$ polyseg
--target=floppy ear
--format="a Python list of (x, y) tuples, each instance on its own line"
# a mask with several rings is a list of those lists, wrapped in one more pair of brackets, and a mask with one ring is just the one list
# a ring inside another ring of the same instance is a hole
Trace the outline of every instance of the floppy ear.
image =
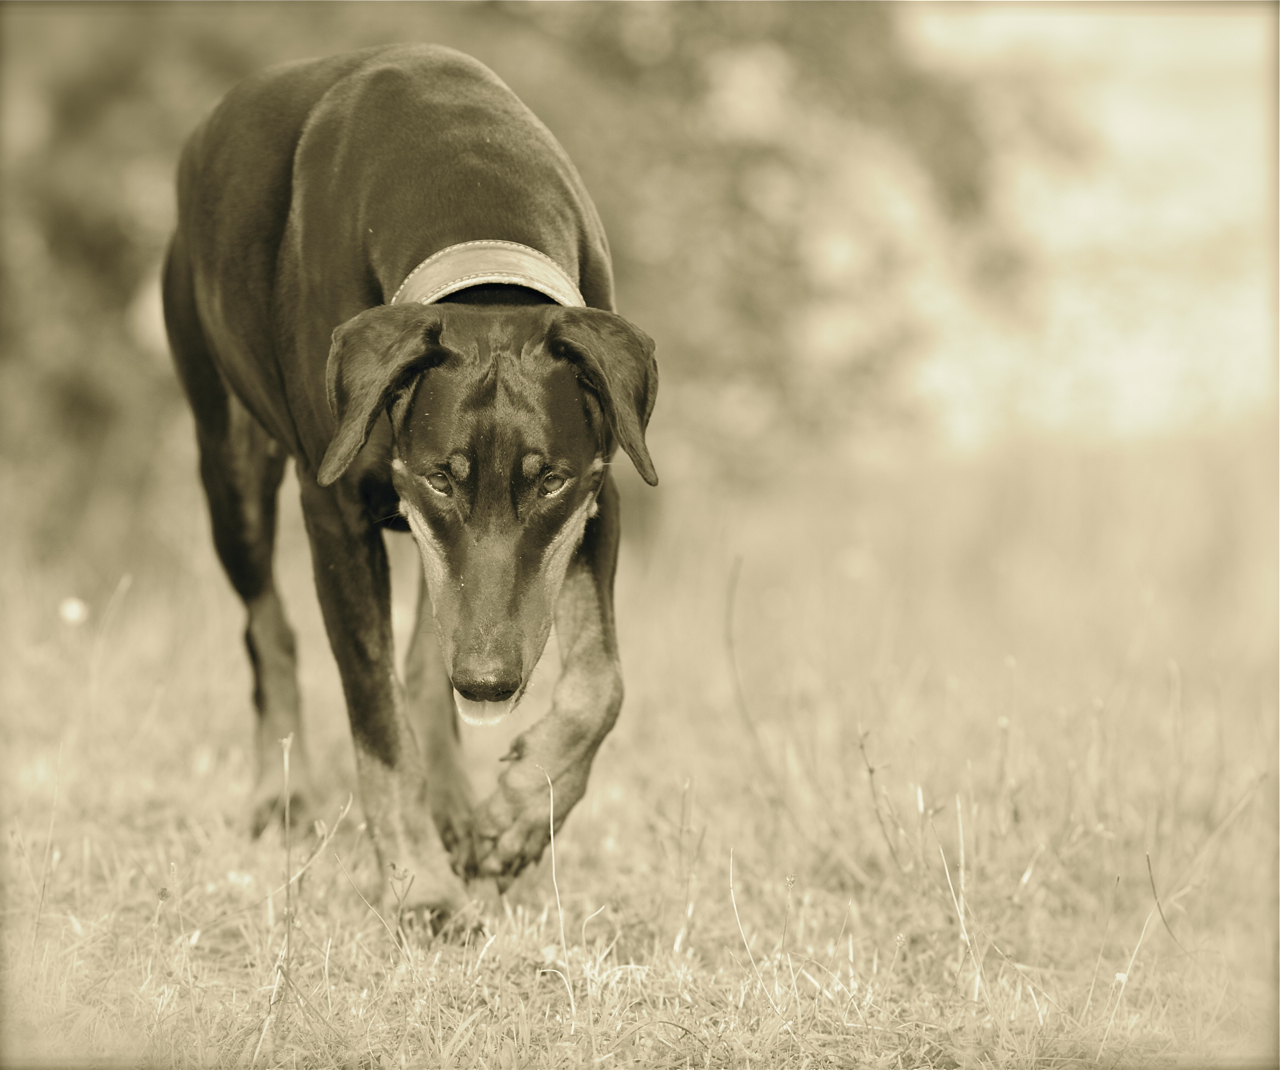
[(656, 399), (658, 376), (652, 339), (619, 315), (594, 308), (564, 308), (554, 317), (548, 340), (552, 354), (576, 365), (582, 378), (598, 397), (613, 435), (632, 460), (638, 472), (649, 485), (657, 485), (658, 478), (643, 437)]
[(416, 304), (371, 307), (334, 329), (326, 372), (328, 402), (338, 424), (319, 469), (317, 480), (321, 486), (329, 486), (345, 472), (365, 443), (375, 420), (395, 393), (423, 369), (443, 361), (449, 353), (439, 342), (443, 319), (438, 307)]

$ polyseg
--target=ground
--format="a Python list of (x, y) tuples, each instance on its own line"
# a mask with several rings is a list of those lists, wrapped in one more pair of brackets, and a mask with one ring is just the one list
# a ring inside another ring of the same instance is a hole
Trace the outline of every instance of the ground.
[[(394, 904), (377, 902), (372, 851), (362, 829), (340, 687), (320, 626), (292, 480), (284, 489), (280, 582), (299, 633), (311, 763), (327, 786), (321, 834), (248, 836), (251, 713), (240, 609), (215, 563), (185, 415), (165, 442), (148, 502), (157, 545), (77, 612), (65, 569), (5, 559), (4, 814), (6, 829), (4, 1038), (7, 1064), (191, 1066), (851, 1066), (1273, 1064), (1276, 1058), (1277, 781), (1275, 428), (1271, 423), (1181, 439), (1092, 448), (1038, 439), (966, 459), (934, 455), (898, 432), (864, 442), (855, 456), (801, 447), (732, 478), (677, 450), (654, 449), (663, 485), (651, 493), (618, 465), (630, 517), (617, 586), (627, 697), (621, 721), (599, 755), (587, 794), (540, 865), (500, 898), (491, 884), (474, 886), (481, 927), (470, 935), (396, 942)], [(492, 782), (504, 741), (510, 731), (465, 730), (477, 783)], [(413, 547), (396, 536), (397, 631), (411, 622)], [(556, 654), (551, 649), (519, 723), (545, 707)]]

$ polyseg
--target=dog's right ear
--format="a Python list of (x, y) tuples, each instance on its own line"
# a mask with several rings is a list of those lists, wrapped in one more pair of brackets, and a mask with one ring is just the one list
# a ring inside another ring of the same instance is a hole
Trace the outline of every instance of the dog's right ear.
[(366, 442), (374, 422), (396, 392), (423, 369), (442, 362), (450, 354), (440, 343), (443, 316), (437, 306), (414, 304), (376, 306), (357, 315), (334, 329), (326, 372), (328, 402), (338, 424), (320, 467), (317, 480), (321, 486), (329, 486), (344, 473)]

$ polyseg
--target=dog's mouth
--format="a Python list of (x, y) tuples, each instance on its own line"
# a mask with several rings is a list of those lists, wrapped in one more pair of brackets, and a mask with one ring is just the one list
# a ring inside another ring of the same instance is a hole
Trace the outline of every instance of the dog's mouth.
[(523, 694), (523, 688), (504, 701), (483, 701), (465, 698), (455, 689), (453, 693), (458, 714), (466, 724), (477, 727), (487, 727), (495, 725), (516, 708)]

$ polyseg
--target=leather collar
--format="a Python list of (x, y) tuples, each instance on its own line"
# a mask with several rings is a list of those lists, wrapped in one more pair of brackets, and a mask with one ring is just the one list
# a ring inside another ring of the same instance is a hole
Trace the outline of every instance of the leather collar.
[(439, 251), (413, 269), (392, 297), (390, 304), (411, 303), (431, 304), (456, 291), (484, 284), (501, 284), (521, 286), (543, 293), (565, 307), (585, 307), (585, 302), (575, 283), (559, 264), (543, 253), (522, 244), (499, 240), (476, 240), (453, 245)]

